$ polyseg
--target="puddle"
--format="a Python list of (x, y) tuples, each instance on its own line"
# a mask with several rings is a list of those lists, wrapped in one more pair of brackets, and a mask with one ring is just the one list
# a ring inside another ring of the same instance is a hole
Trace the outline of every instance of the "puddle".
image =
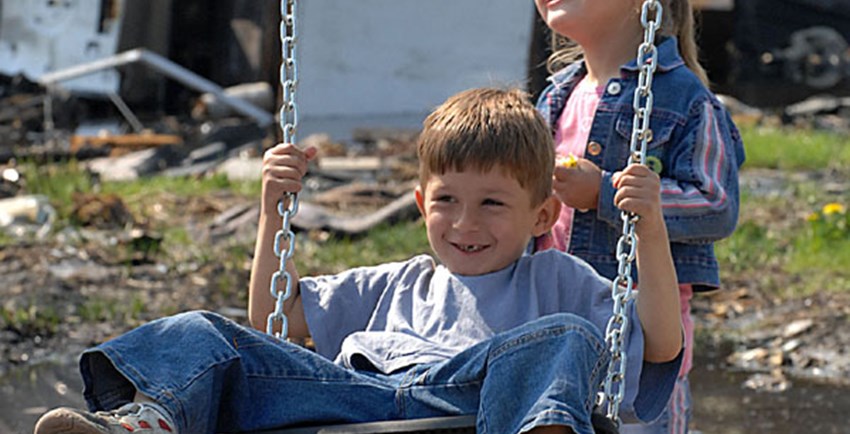
[[(697, 360), (695, 369), (690, 376), (694, 398), (694, 413), (692, 430), (705, 434), (736, 434), (753, 433), (794, 434), (802, 432), (817, 432), (823, 434), (848, 433), (847, 413), (850, 408), (850, 388), (825, 385), (795, 380), (790, 389), (781, 393), (758, 392), (745, 389), (741, 386), (748, 377), (747, 373), (722, 371), (709, 361)], [(31, 433), (35, 421), (42, 412), (57, 406), (82, 406), (81, 383), (74, 365), (42, 365), (37, 367), (14, 370), (0, 381), (0, 433)]]
[(14, 434), (12, 433), (31, 434), (36, 420), (43, 413), (51, 408), (62, 406), (82, 407), (84, 403), (82, 396), (82, 383), (74, 365), (64, 365), (46, 364), (41, 366), (15, 369), (11, 369), (6, 376), (0, 378), (0, 433)]
[(710, 361), (696, 360), (690, 379), (694, 401), (691, 429), (706, 434), (734, 434), (757, 433), (790, 434), (804, 433), (843, 434), (850, 432), (847, 413), (850, 409), (850, 388), (791, 379), (791, 387), (786, 391), (777, 393), (760, 392), (744, 388), (742, 384), (750, 377), (752, 373), (722, 371)]

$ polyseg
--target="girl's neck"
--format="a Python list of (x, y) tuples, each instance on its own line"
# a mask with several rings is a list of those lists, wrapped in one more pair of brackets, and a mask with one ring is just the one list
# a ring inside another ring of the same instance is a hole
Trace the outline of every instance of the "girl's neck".
[(597, 36), (590, 41), (581, 44), (584, 54), (584, 59), (588, 73), (585, 79), (596, 85), (603, 85), (612, 78), (619, 77), (621, 67), (635, 58), (637, 53), (637, 49), (643, 37), (639, 22), (636, 26), (624, 26), (615, 31), (609, 31), (603, 36)]

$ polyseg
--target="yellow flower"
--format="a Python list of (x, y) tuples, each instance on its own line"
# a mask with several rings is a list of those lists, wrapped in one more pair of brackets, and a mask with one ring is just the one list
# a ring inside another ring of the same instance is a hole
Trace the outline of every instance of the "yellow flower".
[(844, 206), (838, 203), (831, 203), (825, 204), (822, 210), (823, 214), (825, 215), (840, 214), (844, 214), (846, 210)]
[(818, 221), (820, 218), (820, 214), (816, 212), (812, 212), (814, 213), (810, 213), (806, 218), (807, 221), (812, 222)]
[(578, 163), (578, 159), (572, 154), (570, 154), (570, 155), (566, 157), (562, 157), (558, 159), (558, 164), (564, 166), (562, 167), (571, 168), (576, 167)]

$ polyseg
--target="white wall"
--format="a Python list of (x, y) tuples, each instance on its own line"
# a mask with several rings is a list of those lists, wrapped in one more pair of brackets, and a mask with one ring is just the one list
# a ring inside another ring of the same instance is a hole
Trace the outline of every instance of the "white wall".
[[(8, 75), (23, 74), (31, 80), (35, 80), (43, 74), (113, 55), (116, 51), (121, 19), (108, 19), (102, 33), (98, 31), (102, 5), (100, 0), (33, 1), (29, 0), (1, 0), (0, 5), (0, 72)], [(119, 77), (115, 70), (107, 70), (62, 83), (64, 88), (77, 91), (97, 93), (114, 92), (118, 89)]]
[(299, 4), (299, 86), (298, 93), (300, 138), (317, 131), (327, 131), (339, 138), (345, 138), (352, 127), (369, 126), (418, 128), (427, 113), (451, 94), (470, 87), (488, 85), (513, 85), (525, 87), (534, 8), (533, 2), (520, 0), (301, 0)]

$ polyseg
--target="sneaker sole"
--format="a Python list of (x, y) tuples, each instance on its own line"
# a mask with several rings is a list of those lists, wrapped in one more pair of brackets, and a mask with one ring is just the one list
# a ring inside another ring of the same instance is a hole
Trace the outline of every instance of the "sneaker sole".
[(104, 426), (102, 421), (86, 413), (78, 412), (73, 409), (63, 408), (59, 408), (50, 411), (42, 416), (37, 422), (34, 430), (34, 434), (109, 434), (110, 430), (108, 426)]

